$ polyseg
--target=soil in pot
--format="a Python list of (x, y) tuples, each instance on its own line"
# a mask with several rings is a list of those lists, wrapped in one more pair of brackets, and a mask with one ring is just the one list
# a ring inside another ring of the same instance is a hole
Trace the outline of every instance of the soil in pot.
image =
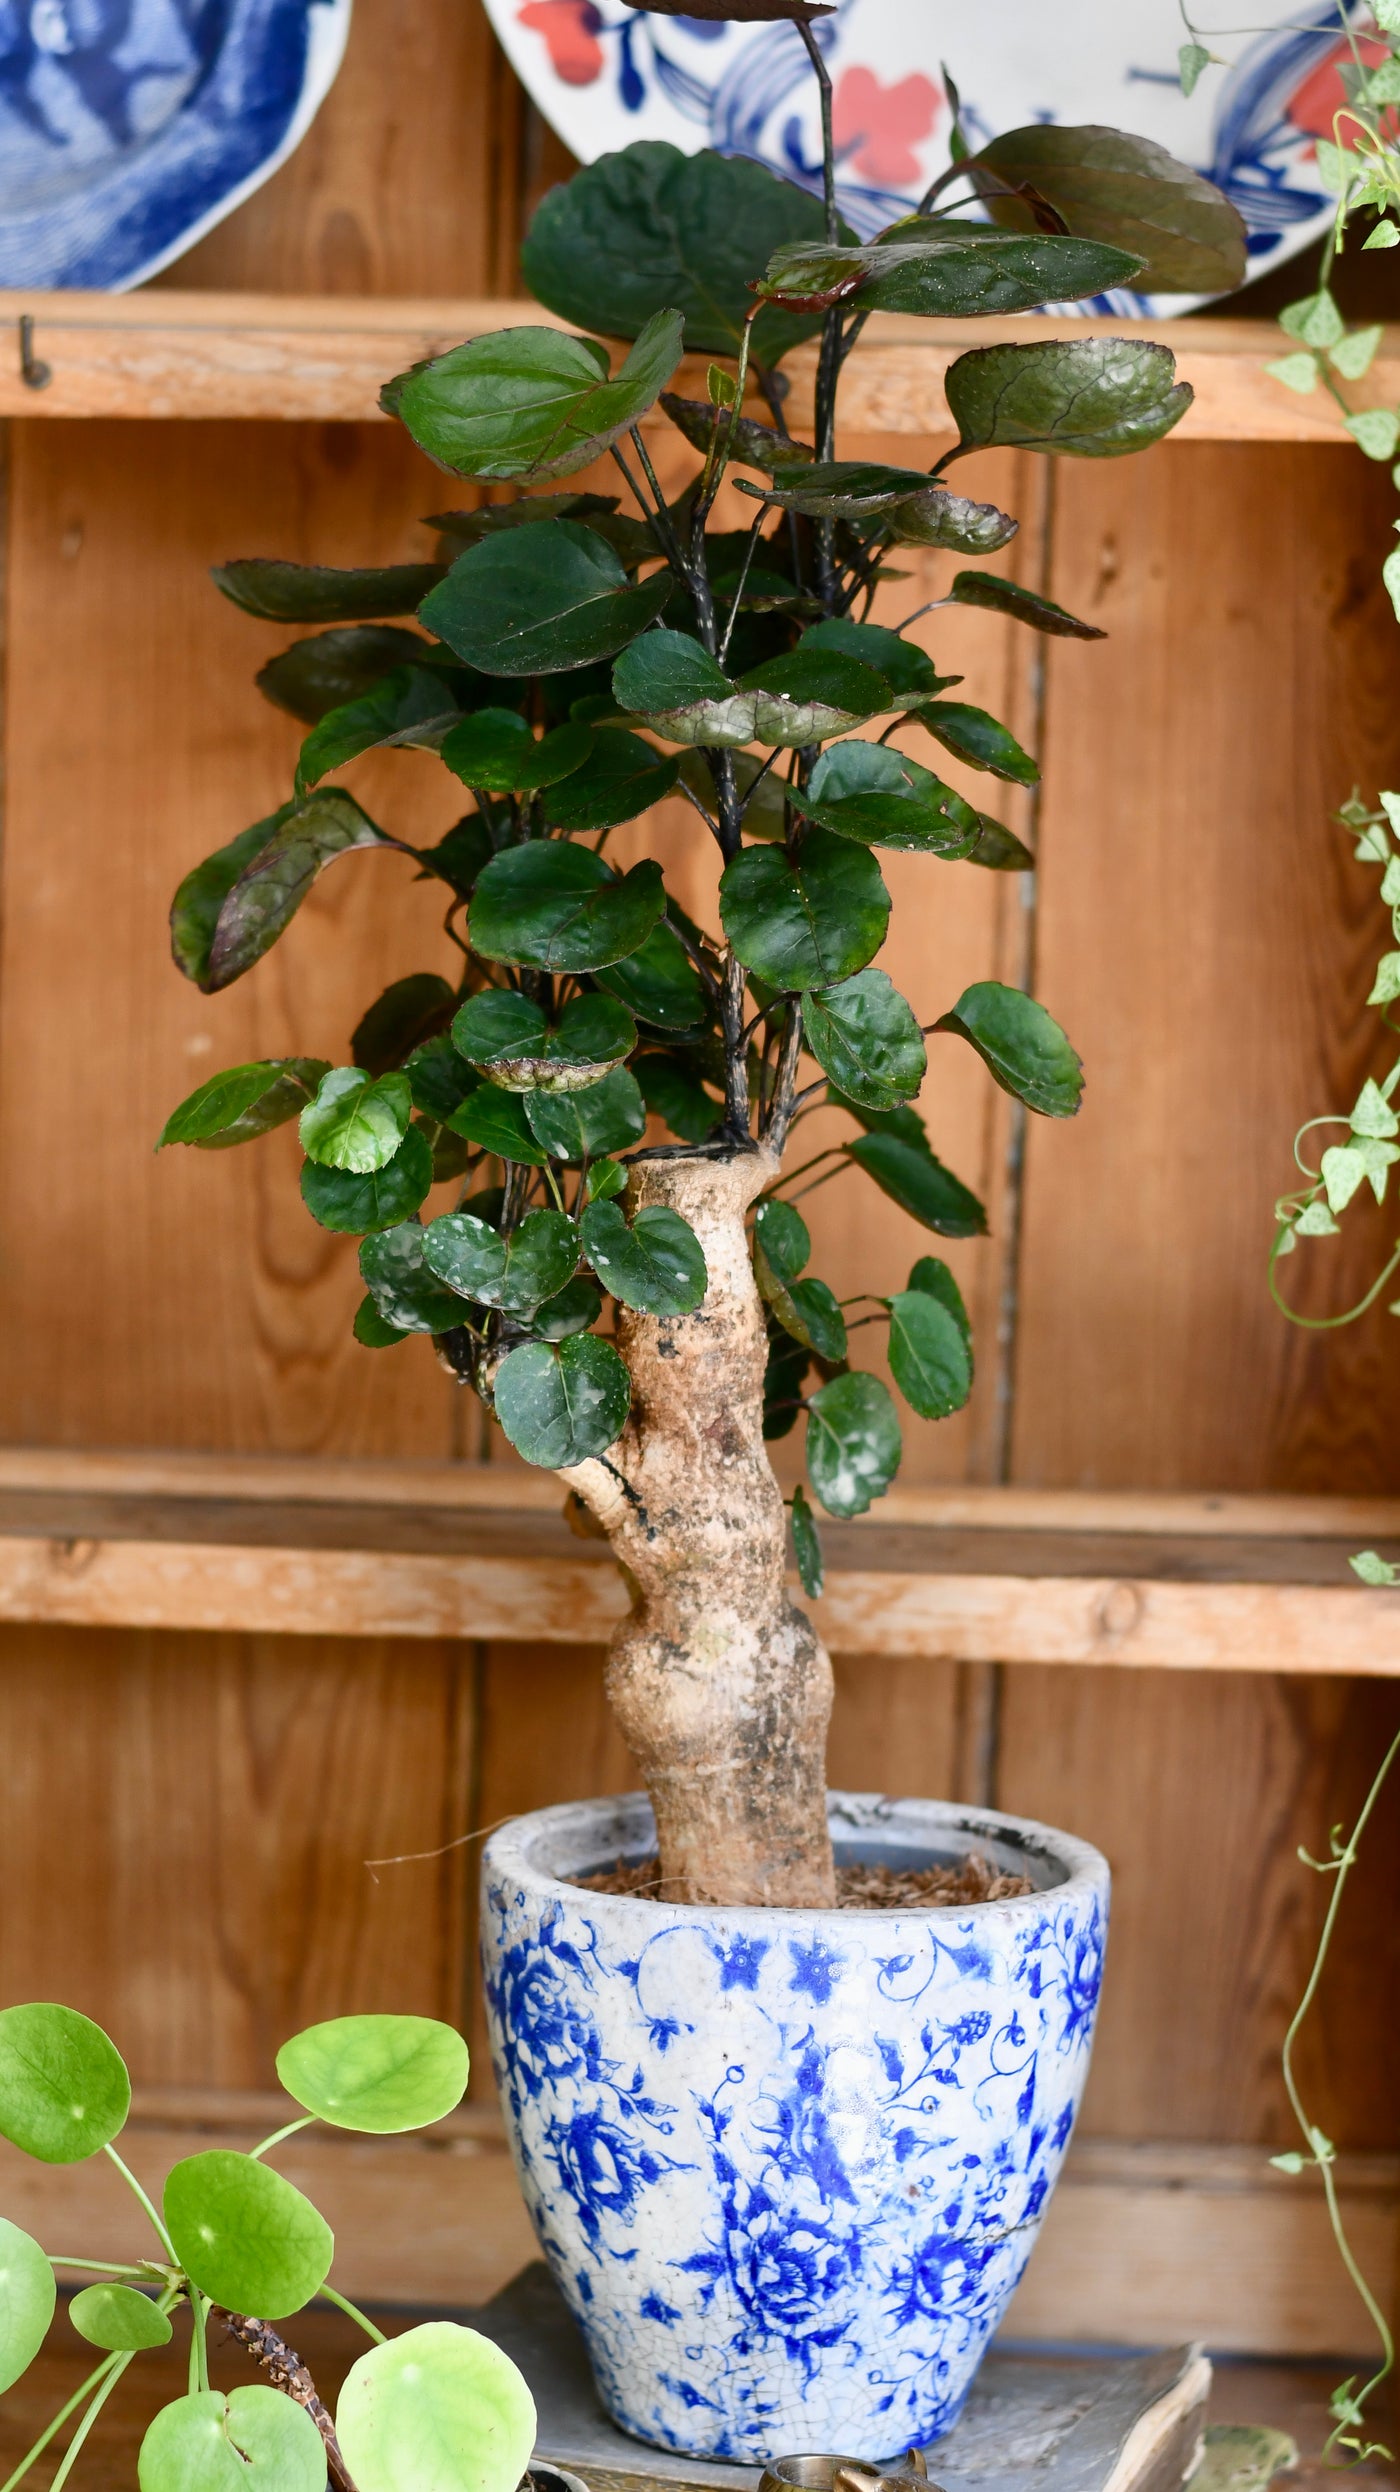
[[(836, 1907), (837, 1911), (886, 1910), (909, 1908), (950, 1909), (1026, 1895), (1035, 1890), (1026, 1876), (1002, 1871), (975, 1851), (957, 1862), (905, 1869), (885, 1864), (838, 1862), (836, 1872)], [(582, 1875), (570, 1882), (595, 1893), (637, 1896), (663, 1902), (668, 1900), (657, 1854), (636, 1861), (619, 1859), (611, 1868)]]

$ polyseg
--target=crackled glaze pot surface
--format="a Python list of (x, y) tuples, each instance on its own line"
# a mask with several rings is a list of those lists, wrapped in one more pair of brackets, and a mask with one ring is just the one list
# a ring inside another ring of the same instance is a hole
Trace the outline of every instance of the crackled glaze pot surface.
[(1106, 1861), (1086, 1844), (1029, 1822), (949, 1805), (831, 1794), (837, 1858), (924, 1863), (977, 1851), (1031, 1879), (1036, 1892), (1003, 1902), (925, 1912), (837, 1913), (675, 1906), (578, 1889), (568, 1878), (652, 1849), (651, 1810), (640, 1796), (565, 1806), (513, 1821), (490, 1840), (483, 1863), (483, 1953), (493, 2056), (524, 2194), (547, 2259), (584, 2333), (603, 2400), (622, 2427), (667, 2450), (751, 2462), (803, 2448), (883, 2458), (949, 2429), (1028, 2255), (1066, 2146), (1084, 2083), (1102, 1969), (1110, 1881)]

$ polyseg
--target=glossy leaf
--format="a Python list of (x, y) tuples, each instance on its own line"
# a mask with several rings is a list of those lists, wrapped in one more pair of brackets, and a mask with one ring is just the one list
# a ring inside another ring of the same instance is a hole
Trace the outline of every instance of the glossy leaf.
[[(561, 317), (607, 335), (635, 337), (655, 312), (674, 305), (683, 314), (686, 352), (734, 355), (753, 300), (748, 287), (777, 245), (823, 234), (822, 201), (748, 160), (705, 150), (691, 156), (664, 142), (643, 140), (602, 158), (547, 195), (533, 217), (520, 258), (525, 283), (536, 298)], [(811, 320), (765, 311), (754, 325), (752, 352), (757, 362), (771, 367), (818, 326)]]
[(961, 1292), (949, 1267), (940, 1258), (925, 1256), (919, 1258), (911, 1269), (907, 1285), (909, 1291), (921, 1291), (937, 1300), (953, 1318), (971, 1358), (972, 1346), (971, 1324)]
[(657, 734), (686, 745), (738, 746), (752, 741), (756, 732), (756, 702), (742, 693), (695, 636), (677, 630), (659, 628), (637, 638), (614, 663), (613, 692), (621, 708), (644, 715)]
[(400, 1331), (434, 1334), (451, 1330), (467, 1320), (470, 1310), (459, 1293), (445, 1285), (428, 1264), (424, 1252), (425, 1229), (414, 1219), (365, 1237), (359, 1256), (361, 1274), (384, 1320)]
[(567, 1095), (537, 1090), (524, 1099), (526, 1123), (546, 1155), (572, 1163), (604, 1157), (640, 1140), (645, 1130), (646, 1107), (633, 1074), (623, 1066), (617, 1066), (602, 1079)]
[(428, 743), (440, 743), (442, 730), (458, 717), (458, 705), (437, 672), (417, 665), (394, 669), (368, 691), (323, 715), (302, 744), (295, 777), (299, 797), (325, 776), (368, 751), (384, 745), (418, 740), (420, 730)]
[[(966, 161), (967, 173), (986, 166), (1005, 182), (1029, 188), (1064, 218), (1074, 234), (1130, 250), (1143, 262), (1134, 285), (1143, 293), (1221, 293), (1239, 285), (1246, 271), (1246, 226), (1239, 212), (1215, 186), (1150, 139), (1104, 126), (1039, 123), (1001, 134)], [(988, 213), (998, 226), (1030, 230), (1037, 210), (1029, 198), (978, 184)]]
[(762, 1296), (785, 1331), (808, 1351), (832, 1363), (845, 1359), (848, 1344), (844, 1314), (829, 1285), (812, 1275), (788, 1282), (778, 1278), (759, 1243), (755, 1252), (755, 1273)]
[(970, 704), (938, 700), (923, 706), (918, 713), (920, 723), (960, 761), (1020, 786), (1037, 785), (1040, 775), (1037, 763), (1024, 751), (1009, 730), (987, 712)]
[(659, 404), (690, 444), (707, 454), (719, 432), (729, 460), (773, 476), (811, 463), (814, 455), (809, 445), (781, 434), (775, 428), (728, 408), (663, 392)]
[(364, 1236), (409, 1221), (429, 1192), (434, 1179), (432, 1148), (420, 1128), (410, 1125), (394, 1155), (377, 1170), (361, 1174), (306, 1161), (301, 1172), (300, 1189), (306, 1208), (320, 1225), (336, 1233)]
[(1035, 858), (1026, 845), (1003, 825), (985, 814), (978, 814), (979, 830), (975, 845), (968, 852), (967, 861), (989, 870), (1000, 871), (1025, 871), (1034, 869)]
[(709, 1282), (703, 1249), (688, 1221), (666, 1206), (643, 1206), (628, 1219), (617, 1202), (604, 1201), (591, 1204), (582, 1215), (580, 1227), (584, 1251), (603, 1287), (626, 1306), (654, 1316), (673, 1317), (691, 1313), (703, 1302)]
[(358, 2492), (514, 2492), (532, 2455), (536, 2430), (535, 2406), (520, 2370), (492, 2340), (454, 2322), (438, 2320), (420, 2324), (367, 2351), (353, 2364), (338, 2398), (336, 2432)]
[(945, 394), (964, 447), (1009, 446), (1077, 456), (1116, 456), (1148, 446), (1173, 428), (1192, 402), (1190, 386), (1176, 383), (1174, 357), (1165, 346), (1117, 335), (973, 349), (955, 360), (945, 375)]
[(463, 1058), (445, 1031), (417, 1047), (401, 1068), (408, 1078), (415, 1108), (438, 1122), (445, 1122), (480, 1083), (480, 1076)]
[(469, 1212), (449, 1213), (430, 1223), (423, 1232), (423, 1259), (432, 1271), (462, 1297), (529, 1317), (574, 1277), (579, 1259), (579, 1233), (573, 1221), (562, 1213), (542, 1209), (530, 1212), (508, 1236)]
[(253, 824), (198, 865), (179, 883), (170, 912), (172, 958), (183, 974), (205, 991), (209, 991), (210, 953), (223, 904), (247, 867), (260, 856), (293, 808), (289, 805)]
[(88, 2343), (109, 2351), (132, 2352), (159, 2346), (169, 2341), (173, 2332), (169, 2318), (147, 2294), (123, 2283), (103, 2282), (78, 2292), (69, 2305), (69, 2319), (76, 2332)]
[(597, 1322), (602, 1310), (602, 1298), (592, 1282), (580, 1274), (536, 1311), (530, 1325), (536, 1337), (548, 1342), (557, 1342), (587, 1330)]
[(1019, 530), (1019, 522), (996, 505), (981, 503), (943, 488), (927, 491), (908, 500), (901, 500), (890, 513), (886, 524), (894, 543), (961, 552), (985, 556), (1003, 548)]
[(450, 1129), (469, 1142), (505, 1160), (536, 1167), (544, 1165), (549, 1154), (535, 1138), (525, 1117), (525, 1096), (508, 1092), (485, 1080), (463, 1102), (449, 1120)]
[(515, 529), (486, 539), (463, 554), (421, 608), (422, 619), (469, 663), (508, 677), (573, 670), (613, 655), (655, 619), (672, 593), (669, 572), (633, 585), (616, 553), (591, 528), (560, 520)]
[(548, 328), (525, 327), (501, 330), (459, 346), (389, 383), (384, 402), (436, 462), (459, 473), (494, 480), (546, 479), (571, 473), (600, 457), (616, 438), (652, 406), (682, 357), (682, 326), (679, 312), (663, 307), (644, 323), (617, 374), (610, 375), (607, 353), (595, 343)]
[(639, 1020), (665, 1031), (689, 1031), (704, 1019), (707, 1007), (703, 983), (671, 923), (662, 920), (633, 954), (596, 972), (596, 983), (625, 1003)]
[(999, 1085), (1037, 1113), (1060, 1118), (1078, 1112), (1084, 1086), (1081, 1062), (1061, 1028), (1043, 1006), (1021, 991), (990, 980), (973, 984), (935, 1026), (967, 1039), (983, 1058)]
[(820, 1598), (824, 1587), (824, 1565), (818, 1528), (813, 1511), (800, 1483), (793, 1490), (790, 1512), (794, 1556), (802, 1588), (809, 1598)]
[(977, 1198), (928, 1149), (889, 1132), (868, 1132), (843, 1145), (847, 1155), (866, 1171), (889, 1197), (925, 1227), (943, 1236), (957, 1238), (977, 1236), (986, 1233), (986, 1212)]
[(298, 1134), (307, 1156), (321, 1165), (364, 1174), (381, 1168), (394, 1156), (409, 1124), (413, 1098), (407, 1077), (397, 1072), (374, 1079), (358, 1067), (334, 1068), (324, 1076), (314, 1099), (302, 1110)]
[(883, 942), (890, 912), (890, 897), (873, 856), (851, 842), (819, 828), (809, 833), (795, 865), (782, 851), (764, 845), (744, 850), (725, 867), (720, 884), (720, 909), (725, 932), (741, 962), (780, 992), (825, 986), (864, 967)]
[(897, 541), (970, 553), (988, 554), (1002, 548), (1015, 534), (1019, 523), (994, 505), (978, 503), (954, 494), (924, 472), (868, 463), (834, 462), (780, 474), (768, 499), (783, 508), (814, 516), (838, 516), (854, 521), (883, 516)]
[(883, 1111), (917, 1095), (926, 1069), (926, 1049), (916, 1015), (884, 971), (871, 966), (840, 984), (810, 993), (804, 1001), (804, 1036), (807, 1046), (836, 1090), (865, 1108)]
[(889, 1487), (899, 1467), (902, 1447), (898, 1416), (888, 1390), (876, 1376), (861, 1372), (850, 1372), (833, 1378), (809, 1398), (806, 1449), (808, 1473), (819, 1502), (832, 1514), (844, 1518), (861, 1515)]
[(909, 217), (893, 237), (847, 247), (807, 244), (778, 249), (756, 291), (762, 299), (796, 310), (817, 311), (846, 300), (861, 308), (947, 318), (1009, 313), (1098, 294), (1133, 282), (1141, 263), (1134, 254), (1069, 235), (1003, 235), (991, 227), (950, 219)]
[(335, 2243), (329, 2227), (312, 2203), (278, 2172), (250, 2155), (214, 2148), (176, 2162), (165, 2183), (163, 2212), (179, 2263), (199, 2290), (226, 2309), (272, 2321), (303, 2307), (320, 2288), (330, 2268)]
[(336, 858), (356, 849), (382, 846), (382, 835), (354, 799), (338, 788), (313, 795), (299, 805), (281, 810), (266, 841), (241, 867), (219, 906), (204, 973), (195, 980), (205, 992), (219, 992), (251, 968), (283, 933), (321, 871)]
[(48, 2003), (29, 2003), (0, 2010), (0, 2134), (35, 2159), (48, 2164), (65, 2164), (85, 2159), (117, 2136), (124, 2126), (130, 2105), (130, 2083), (125, 2065), (114, 2044), (98, 2025), (69, 2007)]
[(412, 613), (442, 575), (441, 565), (418, 563), (375, 568), (336, 569), (273, 558), (244, 558), (213, 567), (210, 575), (222, 593), (245, 612), (272, 621), (292, 623), (351, 623)]
[(230, 2392), (196, 2391), (173, 2400), (158, 2412), (145, 2434), (138, 2457), (138, 2492), (325, 2492), (326, 2448), (315, 2422), (300, 2403), (277, 2389), (249, 2383)]
[(792, 1432), (799, 1414), (801, 1395), (811, 1361), (810, 1352), (773, 1320), (769, 1320), (769, 1352), (764, 1375), (762, 1433), (765, 1442), (779, 1441)]
[(231, 1068), (212, 1076), (175, 1109), (162, 1130), (157, 1150), (179, 1142), (206, 1149), (228, 1147), (268, 1132), (301, 1112), (329, 1068), (321, 1059), (289, 1058), (268, 1060)]
[(971, 1390), (972, 1368), (966, 1339), (953, 1313), (932, 1294), (913, 1287), (890, 1298), (889, 1358), (894, 1381), (917, 1414), (933, 1421), (947, 1416), (964, 1406)]
[(979, 836), (979, 817), (962, 797), (911, 757), (889, 746), (849, 738), (830, 747), (820, 756), (806, 789), (793, 789), (790, 800), (796, 808), (846, 840), (954, 858), (967, 855)]
[(1020, 583), (992, 574), (968, 571), (957, 573), (946, 592), (952, 602), (1001, 613), (1052, 636), (1065, 636), (1088, 640), (1106, 637), (1104, 630), (1082, 622), (1053, 601), (1023, 587)]
[(399, 667), (424, 663), (433, 647), (417, 633), (395, 625), (363, 625), (328, 631), (296, 642), (266, 663), (254, 678), (257, 687), (273, 705), (313, 725), (334, 709), (359, 698)]
[(444, 736), (439, 757), (469, 787), (511, 794), (548, 787), (576, 770), (586, 761), (594, 740), (588, 726), (568, 721), (537, 739), (528, 723), (517, 711), (489, 706), (462, 719)]
[(555, 1345), (531, 1341), (510, 1352), (495, 1374), (494, 1409), (509, 1441), (526, 1461), (540, 1467), (556, 1469), (604, 1453), (622, 1431), (630, 1405), (630, 1382), (624, 1362), (612, 1345), (591, 1333), (579, 1333)]
[(679, 1139), (697, 1144), (708, 1139), (723, 1115), (723, 1104), (697, 1079), (682, 1056), (646, 1051), (633, 1059), (631, 1067), (649, 1114), (659, 1116)]
[(567, 974), (602, 968), (634, 953), (654, 930), (666, 904), (661, 869), (653, 860), (644, 860), (621, 877), (592, 850), (553, 840), (529, 842), (498, 854), (482, 872), (470, 905), (469, 928), (472, 946), (486, 958)]
[(360, 1302), (352, 1322), (352, 1335), (359, 1346), (371, 1349), (381, 1349), (397, 1345), (411, 1338), (410, 1334), (388, 1323), (382, 1316), (372, 1296), (367, 1294)]
[(41, 2349), (56, 2310), (55, 2270), (37, 2241), (8, 2219), (0, 2216), (0, 2396), (24, 2374)]
[(810, 1260), (811, 1240), (807, 1225), (795, 1207), (775, 1196), (761, 1202), (756, 1213), (754, 1227), (755, 1239), (773, 1274), (785, 1284), (794, 1280)]
[(453, 1025), (453, 1042), (464, 1057), (485, 1068), (490, 1079), (511, 1090), (575, 1091), (587, 1088), (630, 1054), (637, 1038), (636, 1023), (627, 1008), (611, 997), (591, 994), (573, 997), (551, 1028), (541, 1008), (522, 995), (499, 990), (484, 990), (460, 1008)]
[(425, 871), (444, 881), (461, 897), (469, 897), (484, 865), (496, 851), (497, 844), (487, 815), (478, 810), (462, 818), (431, 848), (414, 851)]
[(740, 691), (754, 693), (754, 737), (761, 743), (790, 748), (837, 735), (890, 707), (890, 688), (872, 668), (839, 650), (804, 640), (798, 648), (761, 664), (741, 678)]
[(843, 618), (820, 621), (804, 633), (803, 649), (829, 649), (857, 659), (882, 677), (889, 690), (891, 708), (915, 708), (959, 681), (960, 677), (940, 677), (927, 653), (892, 629)]
[(573, 832), (601, 830), (632, 819), (663, 799), (674, 787), (680, 765), (675, 757), (659, 755), (645, 740), (620, 727), (600, 727), (593, 732), (592, 749), (586, 761), (569, 776), (551, 787), (545, 799), (545, 817), (554, 826)]
[(369, 2014), (333, 2019), (305, 2029), (283, 2045), (276, 2056), (277, 2079), (294, 2101), (332, 2126), (369, 2134), (395, 2134), (426, 2127), (455, 2109), (466, 2089), (469, 2055), (463, 2038), (448, 2024), (416, 2015)]
[(455, 989), (437, 973), (413, 973), (393, 982), (364, 1014), (352, 1034), (351, 1047), (353, 1063), (375, 1077), (404, 1065), (411, 1053), (445, 1028), (456, 1002)]

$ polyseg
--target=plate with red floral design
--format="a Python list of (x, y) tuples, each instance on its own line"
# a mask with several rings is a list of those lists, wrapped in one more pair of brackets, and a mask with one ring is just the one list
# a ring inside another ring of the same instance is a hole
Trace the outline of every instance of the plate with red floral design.
[[(1207, 68), (1190, 99), (1181, 95), (1176, 58), (1185, 31), (1174, 0), (1081, 0), (1069, 11), (1032, 0), (840, 0), (834, 15), (814, 22), (832, 77), (841, 209), (853, 228), (869, 237), (909, 210), (949, 160), (949, 75), (960, 93), (964, 127), (973, 144), (1035, 121), (1110, 124), (1155, 139), (1217, 183), (1239, 208), (1248, 229), (1251, 278), (1290, 256), (1326, 227), (1334, 204), (1317, 171), (1316, 138), (1330, 134), (1350, 46), (1337, 0), (1260, 0), (1246, 13), (1259, 30), (1229, 43), (1230, 66)], [(612, 0), (486, 0), (510, 62), (559, 136), (585, 162), (645, 137), (752, 158), (807, 188), (820, 189), (820, 132), (811, 64), (790, 23), (739, 24), (649, 12)], [(1084, 311), (1172, 314), (1204, 298), (1121, 293), (1074, 307)], [(1351, 25), (1365, 57), (1383, 57), (1365, 8), (1351, 9)]]

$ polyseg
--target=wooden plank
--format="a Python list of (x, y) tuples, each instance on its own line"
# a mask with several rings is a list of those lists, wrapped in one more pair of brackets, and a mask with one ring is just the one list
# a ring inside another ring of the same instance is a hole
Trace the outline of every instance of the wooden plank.
[[(71, 292), (0, 291), (0, 334), (12, 342), (0, 359), (0, 412), (37, 417), (264, 418), (301, 421), (381, 421), (377, 392), (391, 372), (489, 329), (520, 324), (567, 326), (532, 300), (397, 294), (373, 282), (334, 283), (323, 293), (148, 291), (123, 297)], [(1270, 322), (1224, 320), (1130, 324), (1132, 333), (1169, 345), (1197, 400), (1173, 438), (1181, 442), (1345, 442), (1336, 410), (1321, 391), (1302, 399), (1270, 377), (1266, 366), (1279, 357), (1279, 336)], [(947, 433), (941, 385), (949, 363), (969, 347), (1033, 338), (1037, 326), (1024, 316), (970, 322), (930, 321), (874, 314), (843, 380), (842, 419), (848, 431), (888, 438)], [(1358, 403), (1383, 404), (1400, 394), (1400, 329), (1390, 329), (1356, 396)], [(794, 383), (789, 415), (799, 429), (810, 422), (815, 349), (796, 350), (785, 365)], [(53, 374), (43, 390), (27, 388), (21, 372), (17, 326), (22, 315), (33, 323), (34, 350)], [(1123, 321), (1085, 319), (1070, 323), (1074, 335), (1121, 334)], [(704, 370), (686, 366), (681, 385), (689, 389)], [(502, 258), (487, 234), (486, 256)]]

